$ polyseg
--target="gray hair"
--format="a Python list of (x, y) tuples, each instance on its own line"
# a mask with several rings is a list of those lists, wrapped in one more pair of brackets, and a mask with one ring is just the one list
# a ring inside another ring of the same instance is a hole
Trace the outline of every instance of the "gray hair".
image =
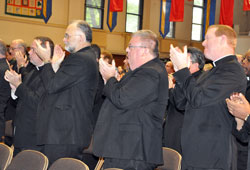
[(132, 34), (132, 37), (136, 37), (136, 36), (140, 37), (140, 38), (145, 45), (147, 45), (148, 48), (152, 50), (151, 52), (155, 57), (159, 57), (159, 49), (158, 45), (159, 43), (157, 37), (157, 35), (155, 33), (150, 30), (140, 30)]
[(92, 41), (92, 30), (88, 23), (86, 21), (80, 20), (75, 20), (70, 24), (76, 24), (76, 27), (80, 29), (85, 35), (86, 39), (87, 42), (91, 43)]
[(7, 49), (5, 44), (4, 41), (3, 42), (0, 38), (0, 54), (4, 56), (6, 56)]
[(191, 61), (194, 65), (194, 63), (198, 63), (199, 65), (199, 69), (202, 70), (205, 64), (205, 57), (203, 53), (198, 48), (192, 47), (188, 47), (187, 52), (191, 54), (190, 59), (191, 57)]
[(27, 53), (27, 46), (25, 42), (23, 41), (25, 40), (20, 39), (16, 39), (11, 42), (14, 42), (18, 44), (18, 48), (23, 48), (24, 52)]

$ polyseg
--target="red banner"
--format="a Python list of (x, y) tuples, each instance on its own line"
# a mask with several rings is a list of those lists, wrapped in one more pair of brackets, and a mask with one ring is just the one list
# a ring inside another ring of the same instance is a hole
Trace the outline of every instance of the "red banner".
[(123, 10), (123, 0), (110, 0), (110, 12), (122, 12)]
[(227, 25), (232, 27), (233, 25), (233, 14), (234, 4), (234, 0), (221, 0), (220, 16), (219, 24)]
[(170, 17), (170, 21), (181, 22), (183, 22), (184, 14), (184, 0), (172, 0), (171, 3)]
[(243, 5), (243, 10), (246, 11), (250, 10), (250, 0), (244, 0)]

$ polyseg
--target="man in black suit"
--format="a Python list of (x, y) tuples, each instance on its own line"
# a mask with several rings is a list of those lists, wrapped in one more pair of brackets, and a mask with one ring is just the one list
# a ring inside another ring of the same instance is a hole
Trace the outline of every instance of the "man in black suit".
[(37, 53), (43, 60), (45, 64), (40, 75), (45, 86), (46, 91), (38, 107), (38, 114), (37, 131), (38, 129), (37, 140), (38, 144), (43, 146), (43, 152), (48, 158), (51, 163), (60, 158), (65, 157), (82, 158), (82, 152), (84, 148), (88, 147), (93, 131), (93, 114), (92, 114), (95, 95), (98, 83), (98, 68), (94, 52), (91, 47), (92, 35), (92, 31), (87, 22), (80, 20), (76, 20), (68, 26), (64, 37), (65, 49), (70, 52), (70, 55), (64, 58), (64, 53), (60, 47), (55, 48), (53, 57), (51, 60), (49, 54), (49, 48), (42, 48), (37, 42), (38, 48)]
[[(233, 129), (233, 133), (238, 137), (237, 139), (238, 157), (237, 166), (238, 170), (242, 170), (249, 169), (250, 165), (250, 158), (248, 158), (249, 147), (248, 145), (249, 141), (244, 139), (242, 140), (239, 136), (239, 134), (240, 133), (244, 132), (247, 126), (247, 123), (244, 126), (244, 128), (241, 131), (241, 127), (239, 128), (239, 133), (234, 126)], [(241, 61), (243, 68), (244, 68), (247, 80), (247, 87), (245, 96), (247, 101), (250, 102), (250, 78), (249, 80), (250, 72), (250, 49), (244, 56), (242, 62)], [(233, 100), (233, 98), (231, 102), (227, 98), (227, 102), (230, 109), (229, 110), (234, 114), (239, 114), (237, 109), (242, 109), (243, 111), (242, 105), (231, 105), (234, 103), (231, 103)], [(242, 123), (249, 121), (245, 120), (245, 119), (248, 115), (248, 111), (246, 110), (244, 114), (245, 116), (241, 117), (235, 116), (238, 117), (240, 119), (242, 119)], [(247, 102), (245, 102), (246, 106), (248, 106)], [(234, 111), (233, 113), (231, 109), (235, 110)], [(243, 136), (248, 136), (247, 134)], [(240, 121), (236, 119), (238, 122)], [(237, 96), (238, 95), (234, 96), (237, 97)], [(235, 126), (237, 125), (235, 124), (234, 124)]]
[(6, 61), (6, 47), (5, 43), (1, 40), (0, 41), (0, 142), (2, 142), (4, 138), (5, 130), (5, 117), (4, 113), (7, 105), (7, 102), (10, 97), (10, 88), (9, 84), (4, 78), (5, 71), (8, 69), (8, 65)]
[(188, 170), (213, 169), (221, 169), (225, 170), (236, 169), (233, 158), (236, 153), (235, 150), (233, 137), (231, 133), (233, 118), (228, 112), (225, 100), (232, 92), (239, 91), (244, 93), (246, 89), (246, 81), (244, 72), (235, 55), (234, 55), (236, 44), (236, 33), (231, 27), (223, 25), (214, 25), (209, 27), (202, 45), (205, 47), (204, 51), (205, 57), (213, 61), (214, 68), (205, 74), (201, 75), (196, 81), (191, 75), (187, 68), (188, 64), (187, 51), (185, 47), (183, 52), (171, 46), (170, 52), (171, 60), (178, 70), (174, 75), (176, 82), (182, 90), (188, 102), (185, 109), (185, 114), (181, 138), (182, 154), (183, 158), (182, 165), (182, 169)]
[(105, 157), (104, 168), (119, 168), (127, 170), (129, 169), (134, 170), (152, 170), (158, 165), (163, 163), (162, 152), (162, 126), (164, 114), (167, 105), (168, 97), (168, 79), (166, 70), (163, 63), (158, 59), (158, 43), (157, 36), (152, 32), (148, 30), (142, 30), (133, 34), (126, 51), (127, 51), (128, 62), (131, 70), (119, 81), (115, 78), (115, 64), (110, 68), (101, 58), (99, 62), (100, 66), (100, 71), (104, 77), (108, 80), (104, 88), (103, 92), (106, 97), (99, 114), (94, 133), (93, 144), (93, 151), (96, 156)]
[[(171, 148), (177, 151), (181, 154), (182, 154), (181, 147), (181, 135), (183, 120), (184, 118), (185, 108), (187, 101), (183, 93), (178, 84), (177, 83), (174, 87), (170, 87), (169, 92), (169, 101), (167, 109), (166, 118), (164, 126), (163, 139), (163, 146)], [(203, 69), (205, 62), (205, 58), (203, 53), (198, 49), (194, 47), (189, 47), (187, 50), (188, 54), (190, 58), (190, 63), (189, 70), (193, 77), (196, 79), (200, 76), (203, 71)], [(172, 84), (174, 83), (170, 83), (168, 84)]]
[(23, 150), (29, 149), (41, 151), (41, 147), (36, 145), (36, 137), (37, 131), (36, 133), (37, 110), (38, 104), (41, 98), (45, 91), (45, 88), (41, 79), (39, 75), (41, 72), (41, 68), (44, 64), (43, 60), (37, 55), (35, 51), (36, 47), (36, 43), (35, 40), (39, 40), (41, 43), (41, 45), (45, 47), (45, 42), (49, 42), (49, 45), (51, 49), (51, 58), (53, 54), (54, 45), (53, 41), (47, 37), (36, 37), (30, 47), (29, 55), (30, 59), (30, 63), (34, 64), (36, 66), (35, 69), (30, 70), (29, 68), (25, 67), (22, 68), (23, 72), (27, 72), (23, 79), (21, 78), (21, 74), (17, 74), (14, 70), (6, 71), (5, 77), (7, 81), (11, 84), (12, 92), (12, 98), (16, 100), (17, 98), (18, 100), (16, 109), (16, 113), (14, 119), (14, 127), (15, 131), (14, 136), (14, 156)]

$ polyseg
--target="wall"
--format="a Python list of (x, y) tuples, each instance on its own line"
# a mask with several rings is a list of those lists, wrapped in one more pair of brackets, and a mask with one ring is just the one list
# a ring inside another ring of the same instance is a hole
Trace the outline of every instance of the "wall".
[[(53, 13), (52, 16), (47, 24), (44, 23), (42, 19), (35, 19), (18, 17), (7, 15), (4, 12), (5, 0), (0, 0), (0, 25), (1, 29), (0, 34), (0, 38), (4, 40), (9, 45), (13, 39), (20, 38), (24, 39), (29, 45), (35, 36), (48, 36), (53, 39), (55, 43), (64, 46), (62, 41), (66, 27), (71, 20), (84, 18), (84, 6), (85, 0), (52, 0)], [(178, 46), (191, 45), (203, 49), (201, 42), (192, 41), (190, 40), (191, 34), (192, 10), (192, 2), (185, 0), (184, 22), (176, 22), (175, 39), (169, 38), (164, 39), (160, 37), (158, 29), (160, 13), (159, 11), (160, 5), (160, 0), (144, 0), (143, 29), (149, 29), (155, 32), (159, 36), (161, 57), (168, 57), (169, 47), (171, 43)], [(99, 45), (102, 49), (106, 49), (115, 54), (122, 55), (126, 54), (125, 50), (131, 35), (130, 33), (125, 33), (125, 23), (126, 17), (125, 12), (118, 13), (118, 20), (116, 28), (110, 33), (106, 24), (108, 0), (105, 0), (104, 23), (103, 22), (104, 30), (93, 29), (93, 42)], [(249, 23), (249, 12), (242, 12), (242, 5), (235, 0), (235, 17), (240, 17), (241, 21), (235, 18), (236, 25), (238, 25), (239, 31), (248, 31), (250, 26)], [(249, 45), (249, 37), (245, 37), (240, 41), (239, 48), (237, 46), (238, 53), (242, 53)], [(217, 1), (216, 20), (217, 24), (219, 21), (219, 12), (220, 0)], [(124, 1), (124, 11), (126, 8), (126, 1)], [(244, 42), (244, 44), (240, 43)]]

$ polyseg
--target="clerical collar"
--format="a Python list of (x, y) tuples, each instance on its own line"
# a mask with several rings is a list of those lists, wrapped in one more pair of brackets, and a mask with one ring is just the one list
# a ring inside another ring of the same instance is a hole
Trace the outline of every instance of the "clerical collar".
[(228, 54), (226, 55), (225, 55), (217, 59), (218, 60), (213, 61), (213, 66), (216, 67), (216, 62), (226, 57), (233, 55), (234, 54)]
[(35, 66), (38, 71), (40, 70), (40, 66), (41, 68), (44, 64), (43, 62), (41, 65), (37, 66)]

